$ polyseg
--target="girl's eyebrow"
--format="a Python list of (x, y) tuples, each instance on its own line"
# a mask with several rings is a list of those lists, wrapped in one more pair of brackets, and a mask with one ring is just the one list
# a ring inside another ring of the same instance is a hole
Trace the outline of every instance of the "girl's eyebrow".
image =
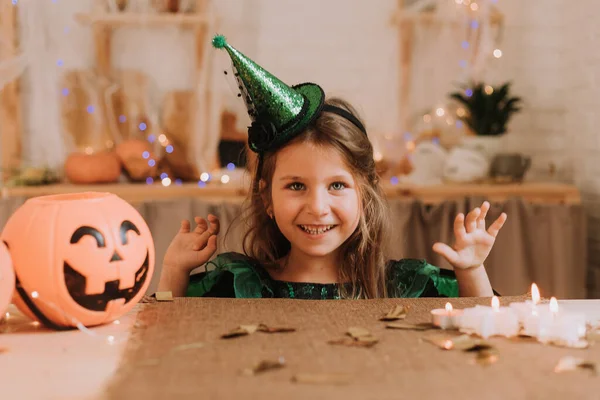
[[(336, 176), (331, 176), (326, 178), (326, 180), (345, 180), (350, 179), (350, 177), (346, 175), (334, 175)], [(304, 178), (300, 176), (285, 175), (287, 176), (282, 177), (279, 179), (280, 181), (291, 180), (301, 180)]]
[(298, 180), (302, 179), (301, 177), (297, 176), (292, 176), (288, 175), (281, 178), (280, 177), (280, 181), (289, 180)]

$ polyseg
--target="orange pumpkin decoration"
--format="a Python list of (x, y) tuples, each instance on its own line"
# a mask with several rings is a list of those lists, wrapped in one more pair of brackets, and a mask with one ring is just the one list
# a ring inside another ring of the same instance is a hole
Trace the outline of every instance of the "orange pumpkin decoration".
[(14, 290), (15, 282), (15, 276), (13, 270), (12, 262), (8, 250), (4, 244), (0, 241), (0, 318), (1, 320), (6, 310), (11, 302)]
[(153, 241), (149, 228), (139, 213), (127, 202), (112, 193), (87, 192), (70, 194), (45, 196), (28, 199), (9, 219), (0, 237), (10, 250), (16, 277), (16, 293), (14, 302), (23, 313), (49, 327), (57, 329), (74, 326), (80, 323), (86, 326), (92, 326), (110, 322), (126, 313), (141, 299), (148, 287), (154, 270), (155, 254)]
[(88, 184), (111, 183), (117, 182), (121, 174), (122, 165), (120, 159), (114, 151), (104, 151), (92, 154), (78, 153), (71, 153), (65, 161), (64, 170), (66, 176), (69, 181), (75, 184)]
[[(152, 147), (148, 141), (137, 139), (129, 139), (119, 144), (116, 148), (116, 153), (132, 181), (144, 181), (148, 176), (153, 178), (157, 176), (158, 166), (156, 162), (153, 166), (149, 166), (149, 159), (153, 159), (156, 160)], [(143, 152), (148, 152), (149, 157), (147, 159), (143, 157)]]

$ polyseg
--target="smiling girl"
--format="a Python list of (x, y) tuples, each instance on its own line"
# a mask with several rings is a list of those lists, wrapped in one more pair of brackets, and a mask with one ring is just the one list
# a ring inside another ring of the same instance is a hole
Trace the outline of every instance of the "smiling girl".
[[(217, 216), (195, 217), (196, 225), (192, 231), (189, 221), (184, 221), (165, 254), (158, 291), (172, 291), (174, 296), (204, 296), (208, 297), (330, 299), (347, 298), (491, 296), (493, 292), (483, 264), (506, 218), (504, 213), (486, 229), (485, 218), (490, 204), (485, 202), (466, 216), (459, 214), (454, 221), (455, 242), (453, 247), (438, 242), (432, 248), (449, 261), (455, 271), (441, 270), (421, 259), (385, 260), (383, 245), (389, 236), (389, 212), (375, 168), (373, 149), (364, 126), (351, 106), (339, 98), (326, 99), (323, 91), (317, 84), (305, 84), (289, 87), (229, 45), (221, 35), (212, 40), (215, 47), (226, 49), (233, 62), (233, 70), (253, 122), (249, 130), (249, 148), (258, 154), (246, 220), (248, 229), (244, 239), (244, 253), (223, 253), (209, 261), (217, 250), (216, 239), (220, 229)], [(192, 270), (208, 262), (214, 269), (189, 277)]]

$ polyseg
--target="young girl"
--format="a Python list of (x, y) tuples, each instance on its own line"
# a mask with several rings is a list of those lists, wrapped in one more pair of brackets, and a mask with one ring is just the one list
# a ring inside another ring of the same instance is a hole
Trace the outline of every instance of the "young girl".
[[(225, 252), (209, 262), (216, 250), (216, 239), (220, 229), (218, 217), (209, 214), (208, 221), (196, 216), (193, 231), (188, 221), (184, 221), (165, 254), (158, 291), (172, 291), (173, 295), (250, 298), (265, 297), (316, 299), (396, 297), (491, 296), (493, 292), (483, 264), (506, 218), (504, 213), (486, 230), (485, 217), (490, 205), (486, 202), (466, 215), (458, 214), (454, 223), (455, 243), (453, 248), (443, 243), (434, 243), (433, 250), (447, 259), (454, 268), (454, 272), (441, 270), (422, 260), (405, 259), (385, 262), (383, 246), (388, 236), (390, 217), (375, 168), (373, 149), (363, 125), (350, 105), (339, 99), (325, 99), (321, 88), (311, 83), (288, 87), (226, 43), (223, 37), (217, 36), (213, 41), (215, 47), (226, 49), (233, 61), (234, 71), (253, 121), (249, 131), (249, 147), (258, 154), (246, 220), (249, 229), (244, 238), (244, 254)], [(213, 270), (190, 277), (190, 271), (208, 262)]]

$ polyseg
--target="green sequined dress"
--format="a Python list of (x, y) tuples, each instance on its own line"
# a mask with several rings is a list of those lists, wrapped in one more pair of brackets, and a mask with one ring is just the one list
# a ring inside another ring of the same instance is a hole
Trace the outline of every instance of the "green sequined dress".
[[(303, 283), (274, 280), (260, 263), (249, 257), (239, 253), (221, 253), (207, 264), (213, 265), (214, 269), (191, 276), (186, 296), (191, 297), (261, 298), (328, 299), (340, 299), (338, 284)], [(458, 297), (458, 284), (452, 271), (444, 270), (429, 264), (423, 260), (411, 259), (389, 260), (388, 292), (391, 297), (405, 298), (426, 297)]]

